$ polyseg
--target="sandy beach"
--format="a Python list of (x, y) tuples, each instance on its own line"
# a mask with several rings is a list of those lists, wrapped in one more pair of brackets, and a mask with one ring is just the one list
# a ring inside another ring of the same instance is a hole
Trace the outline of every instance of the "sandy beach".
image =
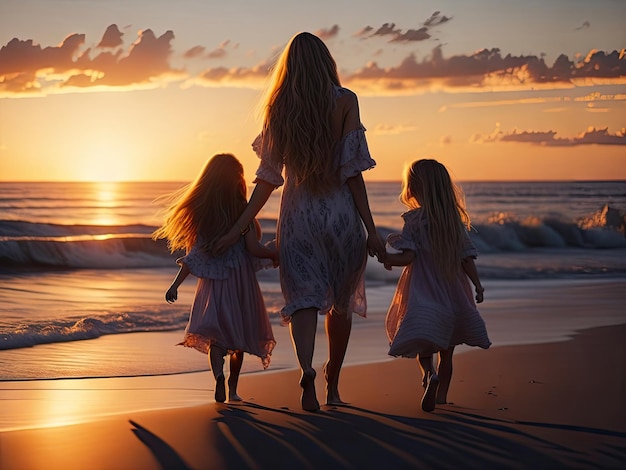
[[(626, 459), (626, 321), (616, 322), (621, 312), (619, 281), (552, 287), (554, 301), (535, 302), (523, 289), (514, 289), (516, 296), (503, 287), (491, 301), (496, 308), (518, 308), (519, 322), (534, 319), (536, 342), (508, 345), (499, 341), (497, 313), (485, 308), (488, 325), (493, 325), (494, 347), (486, 351), (462, 349), (455, 357), (455, 371), (449, 396), (450, 404), (438, 406), (432, 414), (420, 410), (420, 374), (415, 360), (389, 359), (343, 367), (341, 384), (342, 398), (350, 403), (345, 406), (323, 406), (319, 413), (306, 413), (299, 408), (298, 370), (288, 369), (243, 374), (238, 391), (245, 401), (240, 404), (217, 404), (212, 401), (212, 383), (209, 372), (165, 376), (18, 382), (2, 382), (2, 413), (21, 417), (32, 424), (0, 433), (0, 469), (66, 469), (251, 468), (617, 468), (621, 468)], [(598, 317), (613, 309), (613, 320), (603, 326), (589, 327), (586, 322), (572, 322), (576, 333), (558, 336), (553, 323), (539, 321), (544, 316), (565, 318), (585, 307), (583, 299), (599, 304)], [(358, 352), (364, 339), (357, 327), (353, 335), (352, 353)], [(318, 396), (324, 398), (323, 380), (317, 376)], [(291, 354), (290, 347), (283, 338), (282, 353)], [(320, 358), (325, 355), (325, 343), (318, 343)], [(36, 421), (38, 412), (47, 416), (47, 422)], [(598, 303), (601, 295), (608, 303)]]

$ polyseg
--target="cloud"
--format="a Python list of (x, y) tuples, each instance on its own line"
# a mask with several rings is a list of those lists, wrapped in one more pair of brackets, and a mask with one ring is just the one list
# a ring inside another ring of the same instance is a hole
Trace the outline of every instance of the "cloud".
[(411, 42), (427, 40), (431, 37), (426, 26), (416, 30), (411, 28), (404, 33), (402, 33), (395, 35), (391, 42)]
[(592, 127), (576, 136), (569, 138), (565, 138), (557, 137), (557, 132), (553, 131), (520, 131), (514, 130), (507, 133), (500, 131), (499, 125), (495, 131), (488, 135), (484, 136), (476, 135), (472, 137), (471, 141), (477, 143), (508, 142), (526, 143), (544, 146), (569, 146), (592, 145), (626, 145), (626, 128), (623, 128), (613, 134), (609, 133), (608, 128), (597, 129)]
[(591, 23), (588, 21), (584, 21), (583, 24), (575, 28), (577, 30), (589, 29), (591, 27)]
[(503, 55), (498, 48), (484, 49), (468, 55), (457, 55), (447, 58), (443, 57), (442, 46), (436, 46), (429, 57), (420, 61), (411, 53), (396, 66), (384, 68), (379, 67), (376, 62), (371, 62), (364, 67), (346, 76), (345, 81), (367, 93), (409, 94), (427, 91), (462, 91), (466, 92), (571, 88), (577, 86), (588, 86), (626, 83), (626, 50), (607, 52), (593, 50), (583, 59), (576, 62), (570, 61), (566, 55), (561, 54), (550, 67), (543, 58), (532, 55), (522, 56)]
[(188, 87), (194, 85), (207, 86), (207, 87), (227, 85), (236, 87), (255, 88), (259, 89), (263, 87), (268, 76), (273, 63), (269, 61), (265, 61), (251, 68), (239, 67), (232, 68), (220, 67), (210, 68), (203, 71), (198, 77), (188, 80), (184, 86)]
[(399, 43), (417, 42), (427, 40), (432, 37), (429, 32), (429, 28), (443, 24), (451, 20), (451, 18), (441, 15), (439, 11), (435, 11), (428, 19), (423, 22), (423, 26), (419, 28), (411, 28), (404, 31), (396, 27), (395, 23), (385, 23), (377, 29), (370, 26), (363, 28), (353, 36), (364, 39), (378, 37), (390, 36), (389, 42)]
[(406, 125), (402, 124), (398, 125), (380, 124), (374, 128), (372, 132), (377, 135), (399, 135), (397, 134), (412, 132), (419, 128), (415, 125), (410, 124)]
[(120, 32), (116, 24), (111, 24), (106, 30), (101, 40), (96, 47), (99, 48), (115, 48), (123, 45), (122, 36), (123, 38), (123, 33)]
[[(136, 40), (128, 49), (125, 55), (120, 47), (116, 51), (106, 50), (93, 55), (90, 48), (83, 50), (85, 43), (85, 35), (76, 33), (67, 36), (60, 45), (43, 48), (31, 40), (13, 39), (0, 49), (0, 96), (10, 96), (16, 94), (25, 94), (59, 92), (70, 89), (86, 89), (92, 87), (106, 87), (156, 86), (157, 82), (170, 80), (172, 76), (182, 77), (183, 73), (170, 65), (169, 60), (172, 53), (171, 44), (174, 38), (173, 31), (168, 31), (158, 37), (149, 29), (140, 31)], [(122, 35), (116, 25), (111, 25), (106, 31), (97, 48), (112, 49), (121, 41)]]
[[(227, 86), (260, 88), (272, 64), (269, 60), (253, 66), (226, 67), (214, 66), (198, 73), (193, 77), (172, 65), (174, 32), (168, 31), (158, 37), (151, 29), (140, 30), (131, 46), (124, 46), (123, 39), (128, 37), (128, 31), (124, 35), (114, 23), (108, 27), (95, 48), (87, 48), (85, 34), (74, 33), (69, 35), (58, 45), (43, 48), (32, 40), (13, 39), (0, 48), (0, 96), (27, 96), (95, 90), (107, 88), (124, 90), (159, 86), (176, 80), (182, 86)], [(478, 92), (556, 89), (626, 84), (626, 50), (607, 52), (595, 50), (570, 60), (564, 53), (549, 65), (542, 55), (514, 55), (502, 53), (498, 48), (484, 49), (467, 54), (444, 56), (443, 45), (438, 44), (427, 57), (419, 58), (412, 52), (394, 65), (383, 67), (373, 60), (360, 68), (341, 72), (342, 82), (362, 95), (407, 95), (434, 92)], [(393, 23), (385, 23), (377, 28), (365, 27), (355, 35), (358, 39), (383, 38), (386, 42), (396, 44), (428, 40), (431, 36), (431, 28), (448, 22), (449, 18), (435, 11), (419, 28), (402, 30)], [(185, 60), (220, 60), (239, 45), (227, 40), (212, 50), (198, 45), (175, 57)], [(341, 30), (338, 24), (317, 33), (328, 38), (337, 36)], [(375, 54), (383, 50), (378, 42), (372, 50)], [(599, 112), (601, 107), (589, 110)]]
[(424, 23), (424, 25), (428, 27), (440, 25), (447, 22), (451, 20), (451, 18), (445, 16), (441, 16), (440, 11), (435, 11)]
[(217, 59), (222, 58), (227, 56), (227, 48), (230, 44), (231, 40), (227, 40), (223, 42), (218, 46), (218, 47), (209, 52), (206, 56), (206, 58), (213, 59)]
[(189, 59), (198, 58), (204, 55), (206, 48), (203, 46), (195, 46), (187, 50), (183, 55), (183, 57)]
[(331, 39), (337, 36), (339, 32), (340, 28), (339, 25), (335, 24), (329, 29), (321, 29), (317, 30), (314, 34), (321, 38), (322, 40), (326, 40)]

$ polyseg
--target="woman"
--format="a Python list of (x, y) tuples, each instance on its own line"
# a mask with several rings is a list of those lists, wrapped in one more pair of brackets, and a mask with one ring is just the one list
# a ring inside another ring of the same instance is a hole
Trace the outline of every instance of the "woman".
[(292, 38), (277, 61), (263, 104), (263, 129), (252, 145), (261, 162), (256, 174), (256, 185), (247, 207), (231, 230), (214, 245), (218, 253), (237, 241), (266, 202), (273, 190), (284, 184), (277, 229), (281, 286), (286, 303), (280, 314), (289, 325), (295, 350), (302, 372), (300, 383), (302, 390), (301, 402), (303, 410), (314, 411), (319, 410), (314, 381), (316, 374), (312, 364), (318, 313), (326, 314), (326, 328), (329, 344), (329, 356), (324, 368), (326, 382), (327, 404), (341, 404), (338, 383), (351, 329), (352, 312), (365, 316), (364, 272), (368, 248), (371, 255), (384, 256), (384, 244), (374, 225), (361, 172), (376, 165), (370, 156), (360, 118), (357, 96), (340, 85), (335, 62), (324, 43), (311, 33), (299, 33)]

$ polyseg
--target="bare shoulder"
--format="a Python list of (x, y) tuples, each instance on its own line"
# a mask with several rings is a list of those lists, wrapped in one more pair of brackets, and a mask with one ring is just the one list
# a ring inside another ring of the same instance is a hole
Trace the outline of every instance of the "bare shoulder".
[(351, 90), (347, 88), (343, 87), (339, 87), (337, 90), (338, 92), (338, 96), (337, 100), (340, 101), (351, 103), (353, 102), (357, 102), (357, 95)]
[(358, 110), (358, 99), (356, 94), (352, 91), (346, 88), (340, 87), (338, 95), (336, 102), (337, 108), (341, 114), (345, 114), (350, 112)]

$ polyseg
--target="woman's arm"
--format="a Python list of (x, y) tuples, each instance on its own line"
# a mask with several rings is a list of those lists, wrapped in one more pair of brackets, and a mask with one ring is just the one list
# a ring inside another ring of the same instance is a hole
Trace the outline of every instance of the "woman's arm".
[(367, 194), (362, 174), (359, 174), (346, 180), (348, 186), (351, 192), (358, 212), (364, 224), (368, 234), (367, 242), (369, 254), (376, 257), (382, 262), (386, 254), (384, 243), (377, 231), (375, 226), (369, 205)]
[(245, 242), (247, 251), (252, 255), (258, 258), (265, 258), (272, 259), (274, 267), (278, 267), (278, 252), (274, 249), (270, 248), (259, 243), (259, 239), (261, 234), (260, 227), (256, 219), (254, 221), (255, 231), (250, 230), (245, 236)]
[(276, 187), (269, 183), (262, 180), (258, 180), (248, 203), (246, 207), (233, 227), (213, 245), (213, 253), (216, 255), (222, 254), (226, 249), (236, 243), (240, 236), (245, 234), (253, 220), (261, 209), (265, 204)]

